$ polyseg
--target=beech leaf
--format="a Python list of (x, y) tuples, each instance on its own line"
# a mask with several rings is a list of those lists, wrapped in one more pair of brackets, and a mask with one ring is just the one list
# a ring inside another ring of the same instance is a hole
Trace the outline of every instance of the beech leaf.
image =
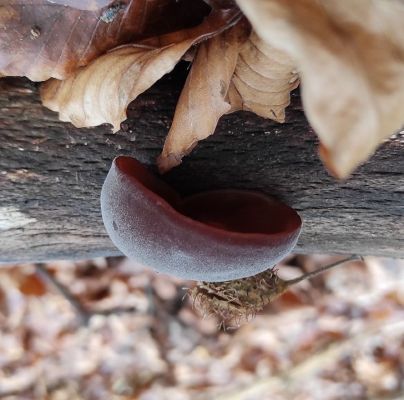
[(232, 111), (241, 110), (251, 111), (262, 117), (272, 119), (278, 122), (285, 122), (285, 109), (290, 103), (290, 92), (298, 86), (299, 82), (294, 62), (287, 54), (267, 44), (258, 37), (253, 31), (248, 40), (241, 49), (228, 95), (232, 107)]
[(201, 44), (178, 102), (172, 126), (166, 139), (162, 153), (158, 159), (159, 172), (165, 172), (181, 163), (182, 158), (194, 148), (198, 141), (204, 139), (213, 134), (220, 117), (224, 114), (240, 110), (246, 110), (254, 112), (259, 115), (280, 122), (284, 122), (285, 116), (285, 108), (290, 104), (290, 91), (296, 88), (298, 84), (298, 79), (292, 60), (285, 53), (265, 44), (253, 31), (249, 36), (249, 30), (243, 20), (237, 26), (206, 42)]
[(182, 158), (191, 151), (198, 141), (204, 139), (213, 134), (220, 117), (231, 109), (231, 105), (226, 100), (228, 90), (237, 61), (240, 46), (245, 40), (245, 26), (242, 22), (231, 29), (200, 44), (195, 58), (178, 102), (171, 128), (166, 139), (162, 153), (157, 161), (160, 172), (165, 172), (181, 163)]
[(404, 121), (404, 3), (400, 1), (334, 0), (319, 1), (315, 0), (237, 0), (238, 4), (252, 24), (258, 35), (269, 44), (287, 52), (296, 62), (302, 83), (302, 95), (305, 112), (321, 141), (320, 154), (327, 167), (338, 177), (346, 177), (373, 153), (379, 144), (401, 127)]
[[(0, 11), (0, 76), (25, 76), (34, 81), (43, 81), (51, 78), (64, 79), (73, 73), (77, 68), (85, 66), (100, 55), (119, 45), (136, 42), (152, 36), (157, 36), (173, 31), (198, 25), (202, 17), (207, 14), (209, 7), (201, 0), (178, 1), (174, 0), (128, 0), (111, 3), (111, 1), (103, 0), (82, 1), (74, 0), (7, 0), (1, 2)], [(99, 8), (104, 5), (110, 5), (110, 7)]]
[[(59, 118), (63, 121), (69, 121), (77, 127), (84, 127), (95, 126), (105, 123), (113, 124), (114, 131), (120, 130), (120, 123), (126, 119), (126, 109), (129, 103), (146, 90), (165, 74), (171, 71), (191, 45), (206, 36), (208, 37), (226, 27), (226, 23), (232, 23), (238, 19), (238, 12), (226, 13), (220, 11), (211, 13), (200, 26), (190, 29), (168, 34), (162, 37), (153, 38), (137, 45), (130, 45), (122, 46), (102, 56), (86, 67), (79, 70), (71, 77), (63, 81), (53, 79), (43, 84), (41, 92), (43, 104), (52, 110), (59, 112)], [(157, 43), (164, 46), (159, 48), (150, 48)]]
[(64, 81), (52, 80), (44, 83), (41, 94), (43, 104), (51, 110), (59, 112), (59, 120), (70, 122), (77, 127), (84, 127), (95, 126), (105, 123), (112, 123), (114, 132), (120, 130), (120, 123), (126, 119), (126, 108), (131, 101), (146, 90), (165, 74), (173, 69), (175, 65), (192, 44), (192, 40), (188, 40), (159, 49), (152, 50), (133, 45), (128, 45), (117, 49), (99, 58), (88, 66), (79, 71), (75, 76)]

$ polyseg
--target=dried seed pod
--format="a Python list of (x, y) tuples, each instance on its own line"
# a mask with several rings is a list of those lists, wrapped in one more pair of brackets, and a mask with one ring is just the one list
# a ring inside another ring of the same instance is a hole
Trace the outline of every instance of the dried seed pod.
[(190, 289), (189, 294), (194, 305), (204, 316), (216, 315), (223, 325), (234, 325), (238, 326), (242, 321), (251, 319), (268, 304), (286, 290), (288, 286), (286, 282), (277, 276), (277, 269), (270, 269), (254, 276), (232, 281), (220, 282), (200, 282), (194, 288)]
[(320, 268), (312, 272), (307, 273), (295, 279), (285, 281), (278, 276), (276, 269), (270, 269), (254, 276), (232, 281), (220, 282), (200, 282), (193, 288), (187, 291), (196, 309), (200, 311), (202, 315), (207, 316), (212, 315), (217, 317), (222, 327), (236, 327), (252, 318), (267, 305), (285, 292), (289, 287), (302, 281), (308, 279), (345, 262), (360, 259), (359, 256), (353, 255), (353, 256)]

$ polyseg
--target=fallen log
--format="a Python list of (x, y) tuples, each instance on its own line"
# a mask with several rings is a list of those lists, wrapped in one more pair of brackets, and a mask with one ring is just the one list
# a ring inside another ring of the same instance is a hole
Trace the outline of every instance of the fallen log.
[[(0, 263), (111, 256), (120, 254), (108, 237), (104, 229), (100, 213), (99, 196), (103, 181), (114, 157), (119, 154), (131, 155), (154, 168), (172, 119), (175, 106), (184, 77), (185, 68), (181, 65), (174, 73), (162, 80), (130, 105), (127, 119), (115, 135), (108, 125), (87, 129), (78, 129), (68, 123), (60, 122), (56, 114), (43, 107), (40, 102), (38, 86), (24, 79), (5, 78), (0, 81)], [(284, 125), (244, 112), (237, 113), (222, 118), (214, 135), (198, 145), (191, 155), (185, 158), (183, 164), (164, 177), (182, 194), (217, 188), (239, 188), (259, 190), (274, 196), (296, 209), (304, 220), (303, 230), (295, 251), (301, 253), (354, 253), (369, 255), (404, 257), (404, 219), (403, 215), (404, 181), (404, 132), (398, 133), (380, 147), (376, 154), (345, 182), (338, 181), (328, 174), (317, 155), (318, 142), (304, 115), (298, 92), (294, 92)]]

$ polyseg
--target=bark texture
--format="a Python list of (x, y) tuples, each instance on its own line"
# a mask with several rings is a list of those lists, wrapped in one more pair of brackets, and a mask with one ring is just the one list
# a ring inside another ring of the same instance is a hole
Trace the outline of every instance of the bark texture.
[[(118, 255), (119, 253), (106, 235), (100, 214), (99, 197), (101, 187), (112, 160), (118, 154), (132, 155), (153, 168), (169, 128), (185, 72), (182, 66), (131, 104), (128, 112), (129, 118), (121, 126), (121, 131), (114, 135), (108, 125), (87, 129), (77, 129), (67, 123), (60, 122), (56, 114), (41, 106), (37, 85), (22, 79), (0, 79), (0, 262), (35, 261), (62, 258), (83, 258)], [(286, 123), (280, 124), (243, 112), (223, 117), (214, 136), (200, 143), (190, 156), (185, 158), (183, 164), (164, 177), (183, 194), (218, 188), (239, 188), (259, 190), (275, 196), (297, 210), (305, 221), (296, 251), (302, 253), (352, 253), (398, 257), (404, 257), (404, 219), (403, 215), (404, 189), (404, 133), (398, 133), (380, 147), (376, 154), (346, 182), (338, 182), (326, 172), (317, 155), (317, 139), (304, 116), (297, 91), (288, 110)]]

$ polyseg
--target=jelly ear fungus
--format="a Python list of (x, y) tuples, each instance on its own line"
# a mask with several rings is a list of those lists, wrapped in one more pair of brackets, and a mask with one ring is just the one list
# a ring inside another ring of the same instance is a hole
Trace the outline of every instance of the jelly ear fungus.
[(173, 189), (146, 169), (142, 164), (133, 158), (125, 156), (120, 156), (115, 159), (104, 183), (101, 194), (101, 207), (103, 220), (107, 231), (115, 245), (127, 256), (157, 271), (186, 279), (210, 282), (220, 282), (234, 280), (255, 275), (272, 267), (289, 253), (296, 244), (301, 228), (301, 219), (293, 209), (261, 193), (242, 190), (222, 190), (208, 191), (183, 198)]

